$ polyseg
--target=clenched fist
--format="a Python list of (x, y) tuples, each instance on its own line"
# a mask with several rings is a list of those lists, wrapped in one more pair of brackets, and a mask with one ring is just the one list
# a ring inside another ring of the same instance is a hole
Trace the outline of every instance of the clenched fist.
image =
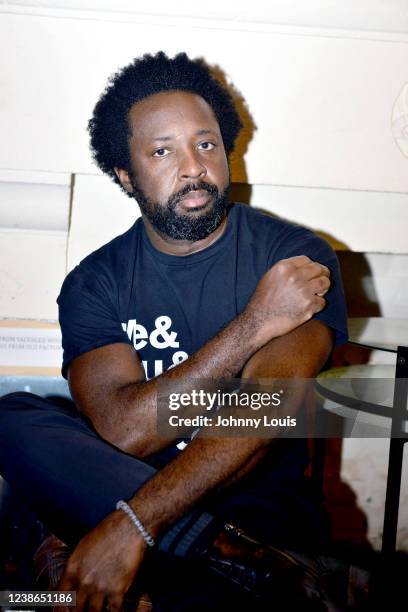
[(259, 282), (253, 295), (245, 309), (244, 313), (252, 323), (257, 344), (261, 347), (273, 338), (287, 333), (309, 320), (316, 313), (322, 310), (325, 305), (324, 297), (330, 286), (330, 271), (326, 266), (312, 261), (308, 256), (296, 256), (280, 261), (267, 271)]

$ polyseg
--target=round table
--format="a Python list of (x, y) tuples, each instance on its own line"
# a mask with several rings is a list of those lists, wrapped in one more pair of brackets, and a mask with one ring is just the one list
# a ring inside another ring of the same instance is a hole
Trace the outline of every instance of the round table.
[(382, 553), (390, 553), (395, 552), (404, 444), (407, 440), (408, 359), (408, 319), (375, 317), (376, 318), (349, 318), (349, 341), (367, 348), (396, 353), (396, 366), (382, 366), (366, 365), (332, 369), (319, 375), (316, 381), (317, 392), (331, 402), (324, 407), (341, 416), (357, 427), (353, 434), (356, 438), (359, 431), (361, 436), (378, 437), (391, 437), (390, 444), (382, 546)]
[(348, 319), (349, 339), (350, 342), (369, 348), (387, 351), (397, 353), (399, 346), (403, 346), (408, 347), (408, 319), (377, 317), (371, 317), (369, 318), (352, 318)]
[[(372, 365), (363, 364), (330, 369), (320, 374), (316, 381), (316, 391), (325, 399), (324, 411), (341, 417), (341, 427), (338, 434), (344, 437), (390, 437), (392, 424), (393, 404), (393, 399), (395, 387), (395, 366), (378, 364)], [(405, 435), (406, 426), (404, 421), (404, 429), (400, 435)]]

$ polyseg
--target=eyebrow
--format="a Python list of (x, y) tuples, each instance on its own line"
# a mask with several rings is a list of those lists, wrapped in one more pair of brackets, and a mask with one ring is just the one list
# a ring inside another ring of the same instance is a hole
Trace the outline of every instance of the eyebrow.
[[(167, 142), (174, 139), (174, 136), (170, 135), (166, 136), (160, 136), (153, 138), (153, 141), (158, 142)], [(208, 129), (202, 129), (197, 131), (195, 135), (197, 136), (201, 136), (209, 134), (215, 134), (214, 130)]]

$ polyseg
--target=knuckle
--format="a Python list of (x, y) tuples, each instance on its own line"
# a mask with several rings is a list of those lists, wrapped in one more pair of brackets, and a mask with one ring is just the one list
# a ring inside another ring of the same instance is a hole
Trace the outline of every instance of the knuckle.
[(77, 562), (73, 562), (69, 561), (67, 567), (66, 566), (65, 576), (69, 579), (70, 579), (74, 578), (77, 574), (79, 569), (79, 565)]
[(281, 260), (282, 268), (284, 270), (291, 270), (296, 267), (295, 265), (294, 258), (291, 258), (287, 259)]
[(290, 265), (287, 260), (281, 260), (274, 266), (277, 271), (281, 273), (285, 271), (289, 266)]
[(81, 578), (81, 586), (86, 590), (103, 590), (103, 586), (99, 586), (99, 580), (92, 574), (94, 573), (85, 573)]
[(106, 592), (107, 588), (106, 589), (106, 584), (99, 578), (97, 579), (91, 580), (91, 583), (93, 591), (97, 594), (101, 594)]
[(315, 312), (320, 312), (324, 307), (326, 303), (324, 298), (320, 296), (316, 302), (316, 308)]

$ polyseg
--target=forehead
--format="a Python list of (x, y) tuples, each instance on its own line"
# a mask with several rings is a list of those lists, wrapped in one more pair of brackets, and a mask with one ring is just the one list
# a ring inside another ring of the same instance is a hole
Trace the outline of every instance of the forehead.
[(172, 130), (189, 126), (193, 129), (210, 129), (219, 131), (219, 125), (211, 106), (199, 95), (183, 91), (173, 91), (169, 92), (161, 92), (150, 96), (134, 104), (129, 111), (129, 123), (133, 136), (163, 135)]

